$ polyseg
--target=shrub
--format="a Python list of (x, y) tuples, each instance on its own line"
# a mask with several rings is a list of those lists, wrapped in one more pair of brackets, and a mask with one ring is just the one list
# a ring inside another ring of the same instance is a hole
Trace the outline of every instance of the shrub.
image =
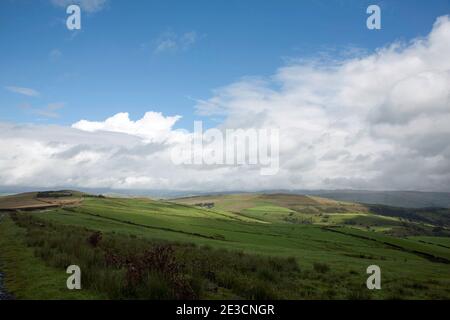
[(102, 233), (100, 231), (96, 231), (89, 236), (88, 241), (91, 246), (96, 247), (98, 245), (102, 238)]

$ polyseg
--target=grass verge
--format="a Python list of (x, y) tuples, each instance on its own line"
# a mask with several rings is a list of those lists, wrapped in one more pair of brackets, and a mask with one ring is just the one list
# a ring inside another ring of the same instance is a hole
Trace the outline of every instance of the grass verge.
[(8, 215), (4, 215), (0, 224), (0, 269), (5, 274), (4, 284), (8, 292), (12, 293), (16, 299), (35, 299), (39, 300), (44, 299), (90, 299), (101, 298), (102, 296), (85, 290), (79, 291), (72, 291), (67, 289), (66, 282), (68, 276), (63, 268), (53, 268), (46, 265), (44, 261), (34, 255), (33, 249), (26, 246), (26, 230), (16, 225)]

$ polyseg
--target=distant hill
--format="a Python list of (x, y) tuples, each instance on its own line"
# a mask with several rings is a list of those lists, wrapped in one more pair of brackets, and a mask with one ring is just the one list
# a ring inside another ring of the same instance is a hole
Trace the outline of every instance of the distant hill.
[(30, 210), (46, 209), (70, 205), (75, 205), (80, 203), (83, 194), (81, 192), (69, 190), (60, 190), (58, 191), (50, 191), (30, 192), (13, 195), (4, 196), (0, 197), (0, 211)]
[(272, 223), (311, 224), (327, 226), (332, 225), (343, 225), (366, 230), (378, 231), (400, 236), (415, 235), (448, 235), (450, 224), (450, 209), (433, 207), (425, 208), (410, 208), (377, 204), (369, 204), (331, 199), (322, 196), (279, 193), (243, 193), (237, 194), (206, 195), (173, 199), (174, 203), (190, 205), (222, 211), (237, 213), (243, 216)]
[[(365, 204), (375, 204), (395, 207), (414, 208), (450, 208), (450, 193), (444, 192), (399, 191), (377, 191), (355, 190), (287, 190), (282, 189), (278, 190), (268, 190), (258, 191), (258, 193), (265, 194), (286, 194), (314, 196), (346, 202), (355, 202)], [(202, 196), (240, 194), (253, 194), (248, 192), (231, 191), (233, 192), (220, 192), (214, 193), (194, 192), (186, 193), (186, 196)], [(176, 197), (182, 197), (181, 193)]]
[[(413, 208), (427, 208), (431, 207), (446, 208), (450, 208), (450, 192), (444, 192), (399, 191), (377, 191), (355, 190), (303, 190), (299, 189), (293, 190), (279, 189), (273, 190), (255, 190), (256, 193), (269, 194), (284, 194), (309, 195), (332, 199), (339, 201), (356, 202), (366, 204), (375, 204), (398, 207)], [(254, 192), (249, 192), (238, 190), (219, 192), (211, 191), (207, 192), (196, 190), (185, 191), (181, 190), (144, 190), (132, 189), (122, 190), (103, 188), (75, 188), (80, 191), (91, 194), (99, 194), (115, 196), (136, 197), (136, 196), (149, 197), (155, 199), (166, 199), (195, 196), (218, 195), (241, 194), (251, 194)], [(0, 187), (0, 194), (15, 194), (36, 191), (46, 191), (46, 188), (17, 188), (12, 188)], [(59, 190), (68, 189), (63, 187), (58, 187)]]
[[(368, 204), (376, 204), (399, 207), (414, 208), (439, 207), (442, 208), (450, 208), (450, 193), (437, 192), (398, 191), (320, 191), (311, 193), (327, 198), (342, 201), (358, 202)], [(306, 192), (307, 194), (312, 192)]]

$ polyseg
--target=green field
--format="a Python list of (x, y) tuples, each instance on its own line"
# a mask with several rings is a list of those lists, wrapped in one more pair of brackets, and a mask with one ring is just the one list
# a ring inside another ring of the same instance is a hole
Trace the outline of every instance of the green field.
[[(443, 220), (433, 212), (427, 217), (422, 211), (416, 220), (388, 214), (375, 213), (363, 205), (305, 196), (244, 194), (236, 195), (184, 198), (171, 201), (156, 201), (147, 199), (83, 197), (79, 204), (28, 212), (4, 214), (0, 227), (0, 270), (5, 272), (7, 290), (19, 298), (136, 298), (163, 299), (168, 298), (221, 299), (236, 298), (259, 299), (271, 298), (278, 299), (450, 299), (450, 244), (447, 225), (433, 225)], [(65, 267), (71, 264), (82, 265), (85, 286), (79, 293), (64, 290), (66, 276)], [(365, 287), (368, 265), (379, 265), (382, 271), (382, 290), (370, 291)], [(145, 270), (145, 275), (139, 274), (141, 284), (132, 286), (129, 265), (108, 263), (110, 256), (130, 261)], [(159, 251), (165, 252), (165, 263), (171, 267), (171, 276), (165, 268), (155, 267), (151, 261), (143, 267), (137, 261), (146, 259), (143, 253), (148, 249), (146, 254), (153, 257)], [(101, 241), (93, 246), (88, 241), (95, 231), (101, 231)], [(204, 203), (214, 203), (210, 209), (205, 208)]]

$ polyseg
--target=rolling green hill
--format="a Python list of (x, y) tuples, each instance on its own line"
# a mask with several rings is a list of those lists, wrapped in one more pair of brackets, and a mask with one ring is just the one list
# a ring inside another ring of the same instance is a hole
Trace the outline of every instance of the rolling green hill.
[(82, 200), (83, 193), (76, 191), (63, 190), (59, 191), (39, 192), (33, 192), (23, 193), (15, 195), (11, 195), (0, 197), (0, 211), (29, 210), (52, 208), (58, 207), (64, 205), (76, 205)]
[(333, 191), (320, 191), (315, 193), (323, 197), (343, 201), (347, 201), (371, 204), (376, 204), (388, 206), (412, 208), (420, 208), (433, 207), (450, 208), (450, 193), (446, 192), (429, 192), (407, 191), (361, 191), (352, 190), (340, 191), (337, 190)]
[(311, 196), (288, 194), (234, 194), (226, 195), (202, 196), (174, 199), (174, 203), (187, 204), (203, 208), (207, 203), (212, 209), (227, 211), (267, 222), (272, 222), (298, 224), (310, 224), (330, 226), (339, 225), (345, 225), (367, 230), (383, 232), (388, 234), (401, 236), (414, 235), (450, 235), (450, 209), (438, 208), (403, 208), (380, 205), (369, 205), (333, 200), (315, 196)]
[[(58, 207), (24, 212), (4, 213), (0, 226), (0, 270), (6, 273), (6, 288), (18, 298), (50, 297), (55, 298), (179, 298), (220, 299), (237, 298), (260, 299), (398, 299), (450, 299), (450, 251), (448, 237), (429, 236), (439, 226), (433, 225), (436, 217), (426, 222), (380, 212), (374, 213), (371, 207), (310, 196), (246, 194), (184, 198), (171, 201), (156, 201), (143, 198), (105, 198), (80, 194), (77, 203), (59, 203)], [(81, 265), (85, 288), (78, 296), (64, 290), (65, 268), (71, 264)], [(374, 263), (382, 268), (382, 290), (370, 291), (365, 288), (366, 268)], [(36, 194), (20, 195), (24, 202), (32, 201)], [(44, 289), (38, 293), (33, 290), (42, 280)], [(406, 236), (392, 236), (400, 230), (404, 232)], [(440, 232), (445, 234), (447, 226), (442, 225)]]

